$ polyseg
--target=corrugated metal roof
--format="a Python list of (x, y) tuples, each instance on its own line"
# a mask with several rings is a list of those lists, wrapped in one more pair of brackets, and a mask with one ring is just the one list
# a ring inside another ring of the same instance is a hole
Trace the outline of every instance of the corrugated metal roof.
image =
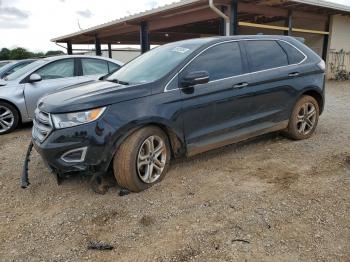
[(55, 38), (50, 41), (55, 42), (56, 42), (61, 39), (64, 39), (72, 37), (97, 30), (110, 26), (123, 23), (124, 22), (140, 18), (146, 16), (147, 16), (164, 11), (184, 6), (198, 2), (202, 1), (200, 0), (182, 0), (156, 8), (142, 12), (128, 16), (123, 17), (115, 20), (86, 29), (70, 34), (61, 37)]
[[(52, 39), (51, 42), (58, 42), (61, 40), (66, 39), (83, 34), (92, 32), (101, 29), (111, 26), (119, 24), (132, 20), (138, 19), (143, 17), (148, 16), (165, 11), (192, 4), (199, 2), (202, 2), (202, 0), (179, 0), (179, 1), (156, 8), (121, 18), (102, 24), (83, 30), (70, 34)], [(331, 2), (320, 0), (289, 0), (293, 2), (321, 7), (328, 8), (344, 12), (350, 13), (350, 6), (343, 5)]]
[(350, 13), (350, 6), (346, 5), (339, 4), (332, 2), (320, 0), (292, 0), (290, 1), (304, 4), (312, 5), (320, 7), (328, 8), (336, 10)]

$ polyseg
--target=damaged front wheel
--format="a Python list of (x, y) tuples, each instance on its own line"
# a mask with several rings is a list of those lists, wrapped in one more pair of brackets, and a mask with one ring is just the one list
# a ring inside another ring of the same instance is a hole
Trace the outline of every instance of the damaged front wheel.
[(167, 172), (170, 160), (170, 147), (167, 135), (159, 128), (154, 126), (149, 126), (138, 130), (127, 138), (120, 147), (115, 156), (113, 165), (114, 169), (114, 175), (119, 185), (133, 192), (140, 192), (161, 181)]

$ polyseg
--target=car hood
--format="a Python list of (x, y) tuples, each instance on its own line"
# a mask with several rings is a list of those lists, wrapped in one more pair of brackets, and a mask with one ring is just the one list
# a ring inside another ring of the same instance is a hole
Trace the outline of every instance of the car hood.
[(14, 87), (18, 87), (22, 85), (20, 84), (19, 84), (17, 80), (13, 80), (9, 81), (4, 79), (0, 79), (0, 90), (2, 90), (4, 88), (10, 89)]
[(39, 109), (48, 113), (62, 113), (78, 111), (100, 107), (138, 98), (150, 95), (152, 91), (150, 84), (134, 85), (123, 85), (107, 81), (91, 81), (87, 83), (67, 87), (45, 96), (39, 100), (38, 105)]
[(2, 79), (0, 79), (0, 86), (6, 86), (8, 82)]

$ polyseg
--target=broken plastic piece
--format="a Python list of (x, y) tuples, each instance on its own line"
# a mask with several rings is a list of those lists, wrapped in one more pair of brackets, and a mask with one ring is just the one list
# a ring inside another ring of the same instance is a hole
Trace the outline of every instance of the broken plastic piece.
[(104, 243), (99, 242), (95, 242), (91, 241), (90, 242), (88, 246), (88, 249), (91, 250), (113, 250), (114, 247), (112, 245)]
[(31, 141), (28, 147), (27, 152), (26, 154), (24, 163), (23, 168), (21, 179), (21, 188), (24, 189), (28, 188), (29, 184), (30, 186), (29, 179), (29, 174), (28, 174), (30, 158), (33, 147), (33, 142)]

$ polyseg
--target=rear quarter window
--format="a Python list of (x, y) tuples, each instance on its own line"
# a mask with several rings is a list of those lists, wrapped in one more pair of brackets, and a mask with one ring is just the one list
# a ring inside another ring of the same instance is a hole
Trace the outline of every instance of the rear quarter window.
[(305, 55), (303, 54), (296, 48), (290, 44), (287, 44), (289, 43), (283, 41), (279, 41), (279, 43), (283, 49), (284, 49), (287, 54), (289, 62), (289, 64), (297, 64), (301, 62), (305, 59)]

